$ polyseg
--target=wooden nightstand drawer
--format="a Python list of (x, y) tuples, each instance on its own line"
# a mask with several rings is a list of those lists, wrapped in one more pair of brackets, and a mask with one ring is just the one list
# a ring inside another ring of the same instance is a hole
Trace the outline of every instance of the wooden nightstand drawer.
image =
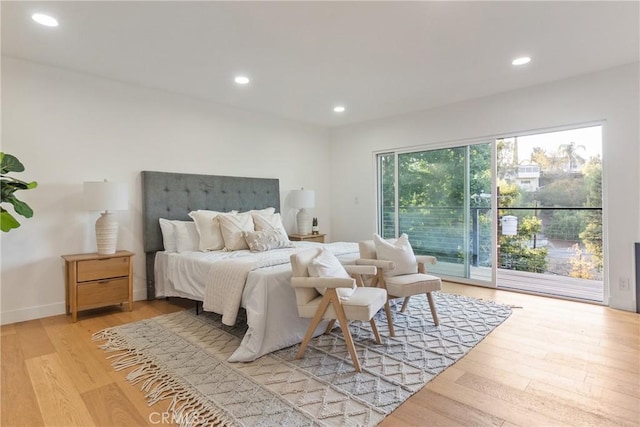
[(77, 262), (77, 278), (78, 282), (85, 282), (110, 278), (121, 277), (127, 276), (129, 273), (129, 267), (130, 257), (118, 257), (116, 258), (105, 258), (81, 261)]
[(129, 299), (129, 278), (117, 279), (102, 281), (79, 284), (77, 290), (77, 303), (79, 307), (86, 308), (108, 305), (118, 304)]
[(291, 241), (302, 241), (313, 242), (324, 243), (326, 234), (314, 234), (304, 235), (296, 234), (292, 234), (288, 236)]
[(127, 301), (130, 312), (133, 308), (133, 267), (132, 258), (134, 253), (128, 251), (120, 250), (113, 254), (103, 255), (95, 253), (74, 254), (61, 256), (65, 261), (65, 306), (67, 314), (71, 314), (73, 323), (77, 321), (77, 314), (79, 310), (94, 308), (103, 306), (121, 304)]

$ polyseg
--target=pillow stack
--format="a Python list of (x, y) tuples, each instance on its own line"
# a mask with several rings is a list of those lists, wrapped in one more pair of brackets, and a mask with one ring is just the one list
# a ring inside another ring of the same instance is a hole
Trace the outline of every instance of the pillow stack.
[[(197, 210), (189, 213), (189, 215), (194, 221), (199, 237), (199, 251), (207, 251), (220, 250), (225, 247), (225, 242), (219, 226), (215, 226), (215, 221), (219, 215), (224, 214), (220, 212), (207, 210)], [(227, 214), (235, 215), (238, 211), (232, 211)]]
[(159, 219), (163, 240), (163, 244), (166, 252), (211, 251), (221, 250), (230, 251), (249, 249), (254, 252), (280, 248), (292, 246), (282, 222), (280, 214), (275, 213), (275, 208), (270, 207), (265, 209), (243, 212), (231, 211), (226, 213), (208, 210), (198, 210), (188, 213), (193, 221), (168, 220), (163, 218)]

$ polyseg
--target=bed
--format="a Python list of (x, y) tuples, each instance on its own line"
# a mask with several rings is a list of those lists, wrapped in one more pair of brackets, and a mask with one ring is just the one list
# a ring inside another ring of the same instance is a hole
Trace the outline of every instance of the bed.
[[(146, 259), (147, 299), (154, 299), (160, 297), (181, 297), (203, 302), (207, 311), (207, 285), (220, 260), (239, 259), (252, 260), (255, 255), (247, 250), (173, 253), (164, 251), (161, 229), (159, 223), (160, 218), (172, 220), (190, 220), (189, 212), (199, 209), (226, 212), (233, 210), (241, 212), (271, 207), (280, 212), (280, 194), (278, 179), (237, 177), (142, 171), (143, 215), (143, 240)], [(307, 242), (292, 242), (293, 248), (276, 249), (262, 256), (259, 268), (253, 268), (241, 279), (230, 276), (230, 281), (244, 282), (239, 303), (246, 310), (247, 330), (241, 344), (228, 359), (233, 362), (250, 361), (268, 353), (300, 342), (311, 321), (298, 317), (294, 290), (290, 287), (291, 269), (288, 259), (291, 253), (313, 246), (323, 245), (347, 264), (359, 256), (357, 244), (342, 242), (326, 244)], [(320, 325), (315, 333), (320, 334), (324, 329), (325, 325)]]

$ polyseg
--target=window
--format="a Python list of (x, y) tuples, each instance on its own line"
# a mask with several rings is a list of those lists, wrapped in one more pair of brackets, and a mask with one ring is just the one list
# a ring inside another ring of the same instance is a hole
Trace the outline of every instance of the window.
[[(601, 125), (584, 128), (500, 138), (487, 142), (442, 148), (392, 152), (378, 154), (378, 226), (380, 234), (387, 238), (407, 234), (416, 253), (436, 256), (439, 262), (429, 270), (440, 275), (491, 283), (495, 286), (513, 288), (603, 302), (603, 270)], [(504, 216), (514, 220), (515, 229), (502, 233), (501, 225)], [(545, 274), (544, 281), (527, 274)], [(541, 282), (550, 288), (543, 290)]]
[[(429, 270), (456, 277), (471, 278), (471, 265), (491, 267), (491, 144), (480, 144), (432, 150), (378, 154), (379, 233), (385, 238), (398, 236), (403, 233), (407, 233), (416, 254), (436, 255), (440, 262)], [(486, 280), (487, 273), (481, 278)]]

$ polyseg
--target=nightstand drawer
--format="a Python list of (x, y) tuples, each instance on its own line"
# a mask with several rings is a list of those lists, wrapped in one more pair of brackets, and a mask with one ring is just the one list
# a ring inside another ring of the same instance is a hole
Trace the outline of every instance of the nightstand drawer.
[(129, 278), (117, 279), (79, 284), (77, 288), (77, 303), (79, 307), (99, 306), (115, 304), (118, 304), (129, 300)]
[(116, 257), (112, 258), (107, 258), (79, 261), (77, 263), (77, 282), (86, 282), (96, 280), (128, 276), (129, 272), (129, 267), (130, 257)]

